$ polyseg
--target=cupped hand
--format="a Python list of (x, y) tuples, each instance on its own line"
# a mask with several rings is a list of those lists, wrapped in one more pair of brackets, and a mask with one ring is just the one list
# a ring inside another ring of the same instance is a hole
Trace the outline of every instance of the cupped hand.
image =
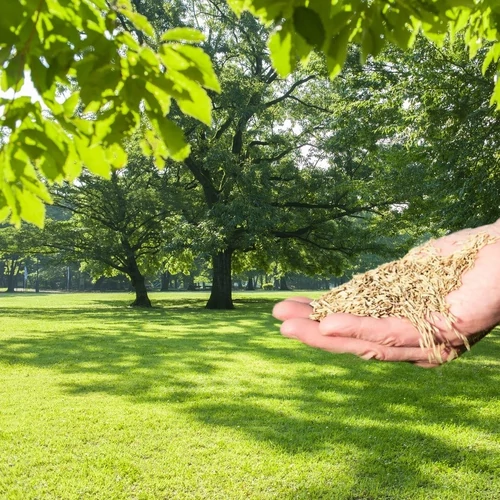
[[(285, 336), (294, 338), (310, 346), (336, 353), (351, 353), (365, 359), (374, 359), (384, 361), (399, 361), (410, 362), (423, 367), (437, 367), (437, 362), (432, 361), (431, 350), (420, 348), (420, 334), (409, 320), (393, 317), (381, 318), (365, 317), (342, 313), (331, 314), (318, 322), (308, 318), (312, 311), (311, 299), (304, 297), (294, 297), (274, 305), (273, 316), (282, 322), (281, 333)], [(481, 248), (478, 253), (474, 267), (463, 275), (461, 287), (449, 294), (446, 299), (450, 306), (450, 311), (457, 319), (453, 327), (467, 338), (470, 345), (474, 344), (500, 323), (500, 240)], [(500, 220), (493, 224), (474, 229), (467, 229), (448, 235), (433, 242), (444, 256), (457, 251), (468, 237), (479, 232), (486, 232), (500, 238)], [(438, 330), (437, 339), (442, 341), (446, 340), (449, 347), (444, 348), (442, 355), (444, 361), (452, 359), (466, 350), (465, 344), (447, 324), (441, 316), (437, 315), (429, 319)]]

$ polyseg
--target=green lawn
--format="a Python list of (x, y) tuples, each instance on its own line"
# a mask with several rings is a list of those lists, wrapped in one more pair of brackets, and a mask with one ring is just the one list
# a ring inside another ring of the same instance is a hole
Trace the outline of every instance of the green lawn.
[(0, 499), (378, 499), (500, 499), (500, 440), (499, 436), (500, 334), (495, 332), (458, 361), (432, 371), (401, 364), (383, 364), (317, 351), (280, 336), (277, 323), (270, 315), (273, 304), (284, 295), (272, 292), (239, 294), (235, 311), (208, 311), (203, 308), (207, 295), (175, 293), (151, 294), (156, 308), (147, 312), (126, 307), (132, 296), (125, 294), (0, 294)]

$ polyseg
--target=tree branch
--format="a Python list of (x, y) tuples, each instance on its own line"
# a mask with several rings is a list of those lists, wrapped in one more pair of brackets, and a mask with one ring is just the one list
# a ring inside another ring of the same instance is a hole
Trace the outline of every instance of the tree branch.
[(292, 99), (298, 102), (304, 106), (310, 108), (314, 109), (331, 114), (332, 112), (331, 110), (305, 102), (295, 96), (289, 94), (288, 98)]
[(234, 117), (232, 114), (219, 128), (215, 134), (212, 140), (218, 140), (230, 126), (232, 124)]
[(311, 75), (307, 77), (297, 81), (293, 84), (292, 85), (287, 92), (281, 96), (264, 104), (265, 108), (267, 108), (271, 107), (276, 104), (277, 104), (290, 96), (296, 88), (305, 83), (317, 77), (315, 75)]

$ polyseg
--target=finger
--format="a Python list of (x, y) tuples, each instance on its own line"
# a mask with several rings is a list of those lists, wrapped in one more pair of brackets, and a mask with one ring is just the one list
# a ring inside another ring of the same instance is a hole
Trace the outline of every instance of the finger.
[[(320, 331), (320, 323), (315, 321), (303, 318), (294, 318), (284, 322), (281, 327), (281, 333), (285, 336), (294, 338), (310, 346), (328, 351), (334, 353), (350, 353), (367, 360), (374, 359), (382, 361), (405, 362), (409, 362), (421, 364), (433, 364), (430, 360), (431, 350), (418, 347), (394, 347), (381, 345), (377, 343), (355, 338), (323, 335)], [(443, 356), (443, 362), (446, 358), (446, 352)]]
[(391, 317), (389, 318), (377, 318), (341, 313), (328, 315), (320, 321), (320, 332), (324, 335), (340, 337), (348, 337), (367, 341), (387, 346), (406, 347), (419, 347), (420, 334), (408, 319)]
[[(299, 301), (288, 299), (284, 301), (278, 303), (274, 306), (272, 315), (277, 319), (283, 321), (293, 318), (299, 317), (300, 318), (308, 318), (312, 311), (312, 307), (309, 305), (310, 299), (301, 297), (298, 299), (306, 299), (306, 300), (299, 300)], [(309, 300), (309, 302), (305, 301)]]

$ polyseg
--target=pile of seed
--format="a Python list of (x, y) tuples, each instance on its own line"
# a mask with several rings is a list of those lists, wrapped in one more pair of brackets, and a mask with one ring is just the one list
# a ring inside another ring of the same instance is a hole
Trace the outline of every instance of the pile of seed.
[(437, 338), (438, 329), (430, 323), (434, 314), (439, 313), (453, 332), (469, 347), (467, 339), (454, 328), (455, 318), (450, 312), (446, 296), (461, 286), (462, 275), (473, 267), (478, 251), (486, 245), (494, 242), (498, 239), (485, 233), (477, 233), (466, 240), (460, 249), (448, 256), (442, 256), (439, 249), (432, 245), (432, 241), (412, 250), (402, 259), (384, 264), (363, 274), (355, 275), (351, 281), (330, 291), (312, 303), (313, 309), (310, 319), (319, 320), (329, 314), (339, 312), (381, 318), (390, 316), (408, 319), (420, 333), (420, 345), (422, 349), (430, 348), (432, 353), (428, 359), (432, 362), (443, 363), (442, 352), (448, 348), (452, 355), (447, 357), (449, 361), (457, 352), (446, 342)]

